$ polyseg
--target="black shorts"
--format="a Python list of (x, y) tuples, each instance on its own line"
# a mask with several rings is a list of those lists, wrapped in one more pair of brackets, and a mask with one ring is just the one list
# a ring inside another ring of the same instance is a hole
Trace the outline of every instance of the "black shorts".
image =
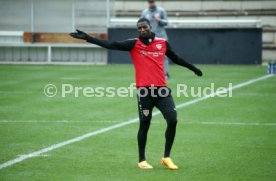
[(175, 104), (171, 95), (171, 89), (167, 87), (153, 87), (155, 88), (149, 87), (141, 87), (137, 89), (138, 108), (140, 120), (151, 119), (152, 113), (153, 108), (156, 107), (160, 110), (163, 115), (163, 116), (167, 113), (172, 111), (176, 111), (175, 106)]

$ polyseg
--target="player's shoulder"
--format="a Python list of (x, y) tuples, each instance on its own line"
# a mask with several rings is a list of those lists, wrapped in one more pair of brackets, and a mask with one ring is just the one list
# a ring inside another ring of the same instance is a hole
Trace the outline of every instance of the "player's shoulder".
[(149, 9), (147, 8), (142, 11), (142, 15), (147, 14), (149, 11)]
[(137, 38), (131, 38), (126, 40), (130, 41), (134, 41), (139, 39)]
[(124, 45), (125, 44), (129, 46), (134, 47), (135, 43), (136, 44), (138, 40), (138, 38), (129, 38), (131, 39), (127, 39), (124, 41)]
[(158, 6), (156, 7), (158, 11), (164, 11), (166, 10), (162, 7)]
[(137, 38), (129, 38), (131, 39), (126, 39), (125, 42), (135, 42), (139, 39)]
[(156, 37), (155, 38), (154, 37), (155, 41), (164, 42), (168, 41), (164, 38)]

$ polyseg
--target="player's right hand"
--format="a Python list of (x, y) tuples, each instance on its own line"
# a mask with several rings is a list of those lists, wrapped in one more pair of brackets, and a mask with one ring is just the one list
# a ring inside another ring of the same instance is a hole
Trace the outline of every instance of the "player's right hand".
[(77, 29), (76, 28), (76, 32), (70, 33), (70, 36), (74, 37), (72, 38), (82, 39), (86, 40), (88, 36), (86, 33)]
[(194, 70), (194, 73), (198, 76), (202, 76), (203, 74), (201, 70), (197, 68)]

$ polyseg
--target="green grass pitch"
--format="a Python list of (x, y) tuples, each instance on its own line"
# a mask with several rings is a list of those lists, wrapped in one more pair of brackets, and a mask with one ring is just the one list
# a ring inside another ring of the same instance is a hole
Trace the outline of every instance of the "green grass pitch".
[[(62, 180), (71, 181), (100, 181), (105, 180), (130, 181), (159, 181), (164, 180), (215, 181), (276, 180), (276, 76), (233, 90), (233, 97), (220, 98), (215, 97), (178, 109), (178, 124), (176, 137), (171, 156), (180, 169), (176, 171), (171, 171), (163, 167), (160, 162), (163, 153), (164, 141), (165, 122), (161, 114), (153, 117), (147, 144), (147, 160), (155, 167), (151, 170), (141, 170), (137, 168), (137, 142), (136, 138), (138, 123), (134, 123), (60, 148), (15, 164), (0, 170), (0, 181), (38, 181), (58, 181)], [(132, 65), (110, 65), (104, 66), (76, 65), (0, 65), (0, 165), (21, 155), (27, 154), (99, 129), (108, 127), (138, 117), (136, 96), (127, 98), (87, 97), (81, 95), (76, 99), (73, 94), (61, 98), (60, 90), (55, 97), (49, 98), (43, 94), (44, 86), (49, 83), (54, 84), (60, 89), (61, 84), (65, 83), (83, 87), (112, 86), (116, 87), (129, 86), (134, 80), (134, 71)], [(266, 68), (259, 66), (211, 66), (201, 65), (204, 76), (198, 77), (188, 70), (178, 66), (170, 66), (171, 78), (168, 82), (173, 94), (176, 105), (196, 98), (190, 97), (176, 97), (176, 84), (181, 83), (196, 87), (200, 86), (206, 87), (215, 82), (215, 87), (227, 87), (229, 83), (237, 84), (266, 75)]]

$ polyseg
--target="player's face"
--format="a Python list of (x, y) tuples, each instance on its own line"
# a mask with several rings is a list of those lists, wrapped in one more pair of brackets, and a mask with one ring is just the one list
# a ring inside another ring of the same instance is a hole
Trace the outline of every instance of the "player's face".
[(154, 9), (156, 6), (155, 2), (151, 2), (153, 3), (149, 3), (149, 7), (150, 9)]
[(151, 29), (149, 24), (146, 22), (141, 22), (137, 24), (137, 29), (139, 33), (140, 36), (144, 38), (145, 38), (149, 37), (151, 33)]

